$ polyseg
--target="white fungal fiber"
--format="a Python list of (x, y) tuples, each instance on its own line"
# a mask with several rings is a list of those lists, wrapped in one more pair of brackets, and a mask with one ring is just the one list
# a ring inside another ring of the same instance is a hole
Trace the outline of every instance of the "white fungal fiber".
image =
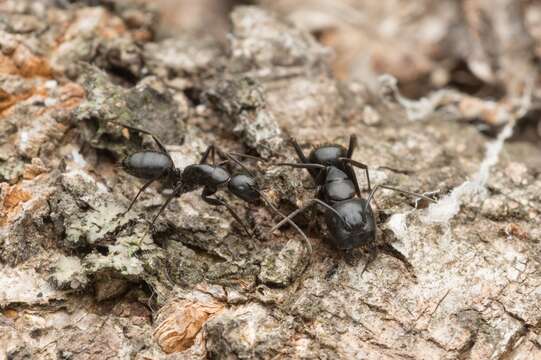
[(478, 171), (471, 180), (468, 180), (452, 190), (450, 194), (444, 197), (434, 204), (430, 205), (425, 216), (421, 219), (426, 223), (446, 223), (451, 219), (459, 212), (462, 201), (467, 196), (478, 196), (483, 197), (487, 194), (485, 186), (490, 174), (490, 170), (498, 161), (504, 142), (512, 135), (514, 126), (516, 121), (508, 121), (508, 123), (498, 136), (496, 140), (486, 145), (486, 154), (484, 159), (481, 163), (480, 167)]
[[(496, 140), (487, 144), (485, 157), (481, 163), (479, 169), (470, 180), (465, 181), (436, 203), (430, 205), (422, 221), (426, 223), (448, 223), (460, 210), (461, 204), (465, 198), (475, 196), (486, 197), (486, 184), (489, 178), (492, 167), (497, 163), (505, 141), (513, 134), (514, 127), (518, 119), (524, 116), (530, 107), (533, 84), (527, 84), (526, 90), (523, 97), (519, 101), (516, 111), (506, 113), (507, 120), (505, 126), (498, 136)], [(408, 119), (412, 121), (423, 119), (437, 108), (444, 98), (453, 98), (457, 96), (454, 92), (447, 90), (436, 91), (427, 97), (416, 100), (411, 100), (404, 97), (399, 92), (396, 79), (389, 75), (382, 75), (379, 80), (381, 92), (390, 95), (406, 112)], [(396, 235), (403, 234), (407, 229), (404, 214), (396, 214), (396, 218), (392, 218), (387, 224)]]
[(406, 112), (407, 118), (411, 121), (415, 121), (423, 119), (434, 112), (441, 103), (443, 98), (455, 96), (454, 92), (447, 90), (442, 90), (434, 92), (428, 96), (415, 100), (411, 100), (401, 95), (398, 88), (398, 83), (397, 79), (390, 75), (386, 74), (379, 77), (380, 92), (384, 95), (387, 93), (392, 96), (397, 103), (403, 107)]
[(512, 117), (508, 121), (506, 125), (499, 134), (496, 140), (487, 144), (485, 156), (477, 172), (473, 177), (452, 190), (450, 194), (444, 197), (434, 204), (430, 205), (425, 216), (421, 220), (426, 223), (447, 223), (459, 212), (462, 202), (466, 197), (477, 196), (483, 197), (486, 196), (486, 184), (489, 178), (491, 169), (499, 160), (499, 156), (503, 148), (504, 143), (513, 133), (514, 127), (518, 119), (525, 115), (529, 108), (531, 103), (531, 91), (526, 91), (521, 101), (520, 106)]
[(408, 229), (407, 226), (407, 215), (411, 212), (406, 212), (402, 213), (397, 213), (392, 215), (387, 222), (387, 226), (395, 235), (399, 239), (406, 237)]

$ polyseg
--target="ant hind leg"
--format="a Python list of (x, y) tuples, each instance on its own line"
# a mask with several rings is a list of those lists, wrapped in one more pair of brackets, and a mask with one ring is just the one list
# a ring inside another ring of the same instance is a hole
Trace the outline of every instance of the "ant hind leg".
[(133, 206), (140, 195), (145, 189), (153, 183), (156, 179), (152, 179), (146, 183), (141, 187), (136, 195), (130, 203), (127, 210), (120, 214), (123, 216), (130, 211)]
[(145, 233), (141, 238), (139, 242), (139, 245), (141, 245), (146, 237), (149, 233), (153, 232), (155, 222), (165, 209), (167, 206), (175, 196), (175, 192), (172, 193), (172, 194), (168, 196), (166, 200), (162, 205), (154, 217), (149, 225), (148, 229)]

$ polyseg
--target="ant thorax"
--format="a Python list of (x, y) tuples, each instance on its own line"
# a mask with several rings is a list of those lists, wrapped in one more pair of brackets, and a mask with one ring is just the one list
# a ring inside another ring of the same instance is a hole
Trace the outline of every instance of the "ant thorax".
[(327, 167), (327, 175), (325, 181), (324, 189), (322, 192), (325, 201), (331, 204), (337, 202), (347, 200), (353, 198), (356, 194), (356, 190), (354, 184), (345, 172), (335, 167)]
[(186, 167), (182, 173), (181, 178), (182, 187), (187, 190), (184, 191), (187, 192), (192, 191), (200, 187), (209, 186), (207, 187), (217, 188), (228, 183), (231, 177), (228, 171), (219, 166), (214, 166), (206, 164), (193, 164)]

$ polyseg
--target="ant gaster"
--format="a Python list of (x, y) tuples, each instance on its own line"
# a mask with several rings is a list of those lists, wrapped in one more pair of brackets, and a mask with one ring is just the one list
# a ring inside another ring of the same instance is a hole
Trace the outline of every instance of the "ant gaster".
[[(371, 249), (375, 248), (376, 228), (376, 223), (370, 203), (376, 191), (381, 188), (392, 190), (411, 196), (422, 198), (434, 203), (434, 200), (422, 194), (407, 191), (385, 185), (378, 185), (371, 189), (368, 167), (364, 164), (351, 159), (356, 146), (356, 135), (351, 135), (348, 149), (336, 144), (324, 145), (313, 150), (307, 159), (298, 143), (293, 138), (291, 141), (301, 163), (280, 163), (279, 166), (288, 166), (307, 169), (317, 186), (317, 198), (312, 199), (304, 206), (294, 211), (271, 229), (271, 233), (280, 227), (287, 221), (293, 219), (296, 215), (314, 205), (318, 205), (326, 209), (325, 219), (330, 235), (331, 242), (339, 249), (348, 250), (361, 246), (365, 246)], [(365, 171), (369, 194), (366, 199), (361, 197), (360, 188), (353, 167), (357, 167)]]
[[(189, 165), (183, 169), (176, 168), (169, 153), (157, 137), (145, 130), (119, 123), (117, 124), (132, 131), (151, 136), (160, 151), (150, 150), (144, 150), (131, 154), (122, 161), (122, 167), (128, 173), (136, 177), (147, 181), (140, 189), (124, 214), (130, 211), (137, 199), (144, 190), (155, 181), (159, 181), (165, 186), (173, 189), (152, 220), (151, 227), (173, 198), (179, 197), (183, 194), (203, 188), (201, 196), (204, 201), (213, 206), (224, 206), (251, 238), (252, 234), (236, 212), (226, 201), (215, 194), (220, 189), (226, 189), (240, 199), (248, 203), (252, 203), (261, 200), (276, 213), (288, 221), (303, 237), (308, 247), (308, 251), (311, 252), (310, 244), (306, 236), (298, 226), (292, 221), (287, 219), (261, 192), (253, 175), (235, 156), (262, 160), (251, 155), (224, 152), (212, 143), (203, 154), (199, 163)], [(231, 175), (223, 165), (234, 163), (245, 170), (248, 174), (241, 174)], [(224, 160), (218, 164), (215, 163), (216, 154)], [(206, 164), (210, 155), (213, 164)]]

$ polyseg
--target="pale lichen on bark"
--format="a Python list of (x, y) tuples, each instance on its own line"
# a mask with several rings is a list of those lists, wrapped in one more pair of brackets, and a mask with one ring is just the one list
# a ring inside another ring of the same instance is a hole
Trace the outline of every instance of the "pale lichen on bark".
[[(530, 102), (515, 115), (526, 86), (521, 80), (537, 77), (531, 58), (521, 54), (535, 54), (537, 4), (519, 8), (507, 1), (498, 1), (489, 22), (495, 29), (493, 36), (478, 20), (490, 5), (476, 0), (461, 8), (448, 0), (420, 12), (420, 2), (388, 13), (387, 1), (365, 7), (366, 14), (387, 19), (384, 27), (373, 26), (354, 5), (341, 1), (315, 6), (314, 1), (284, 2), (259, 1), (261, 6), (238, 6), (229, 14), (231, 31), (225, 39), (182, 32), (166, 38), (156, 37), (159, 21), (156, 12), (140, 1), (6, 1), (0, 3), (0, 270), (0, 358), (135, 359), (338, 358), (523, 359), (540, 357), (541, 289), (540, 245), (541, 169), (539, 144), (510, 135), (512, 123), (517, 134), (536, 116), (539, 89), (533, 81)], [(151, 139), (126, 130), (121, 123), (150, 130), (164, 142), (179, 169), (198, 161), (207, 144), (215, 143), (224, 149), (258, 155), (269, 161), (248, 161), (269, 199), (286, 213), (315, 196), (305, 172), (271, 165), (281, 161), (297, 161), (287, 137), (293, 136), (306, 148), (328, 142), (346, 144), (351, 133), (360, 139), (354, 158), (369, 165), (373, 181), (420, 192), (439, 190), (442, 200), (469, 179), (478, 179), (485, 196), (463, 196), (444, 220), (436, 223), (430, 209), (415, 209), (415, 201), (385, 190), (377, 195), (378, 258), (362, 273), (368, 256), (362, 248), (346, 255), (329, 246), (321, 212), (314, 209), (295, 219), (307, 233), (314, 249), (310, 255), (302, 238), (288, 227), (273, 235), (265, 234), (279, 218), (263, 206), (250, 206), (223, 194), (257, 232), (249, 239), (227, 213), (202, 201), (197, 191), (174, 200), (149, 234), (148, 221), (165, 198), (159, 186), (148, 188), (130, 213), (122, 215), (141, 184), (117, 166), (125, 154), (153, 146)], [(503, 88), (506, 96), (494, 99), (456, 89), (440, 89), (441, 77), (453, 78), (465, 62), (472, 69), (468, 79), (477, 76), (492, 95)], [(409, 91), (428, 74), (434, 82), (418, 101), (398, 92), (401, 81)], [(375, 63), (372, 70), (357, 45), (343, 48), (347, 36), (364, 42)], [(468, 46), (479, 47), (471, 54), (458, 47), (455, 36), (469, 30)], [(491, 53), (485, 35), (498, 45), (499, 52)], [(392, 71), (395, 78), (374, 76), (377, 71)], [(408, 38), (411, 48), (396, 45), (400, 37)], [(486, 135), (469, 123), (474, 119), (483, 125)], [(453, 61), (437, 63), (442, 50)], [(530, 35), (522, 42), (513, 43), (524, 31)], [(435, 44), (443, 40), (448, 48), (438, 50)], [(517, 66), (521, 73), (515, 79), (511, 70)], [(465, 12), (468, 21), (456, 21)]]

